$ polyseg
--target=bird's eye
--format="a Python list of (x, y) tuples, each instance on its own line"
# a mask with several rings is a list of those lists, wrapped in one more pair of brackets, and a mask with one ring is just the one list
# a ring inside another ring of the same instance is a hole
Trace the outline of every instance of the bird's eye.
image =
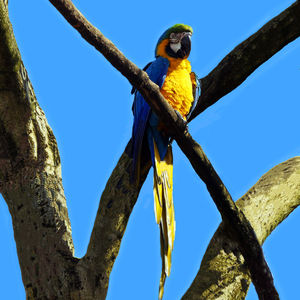
[(178, 36), (179, 35), (175, 33), (171, 33), (169, 39), (171, 43), (178, 43), (180, 40)]

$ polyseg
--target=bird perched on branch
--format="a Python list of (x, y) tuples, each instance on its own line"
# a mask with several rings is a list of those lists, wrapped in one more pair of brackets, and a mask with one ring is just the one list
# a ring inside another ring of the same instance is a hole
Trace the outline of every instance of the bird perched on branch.
[[(162, 264), (162, 271), (159, 288), (159, 299), (162, 299), (166, 276), (169, 276), (171, 267), (171, 253), (173, 248), (175, 233), (175, 221), (173, 199), (173, 159), (171, 143), (171, 138), (166, 127), (152, 110), (139, 92), (133, 89), (135, 94), (133, 106), (134, 121), (132, 133), (132, 140), (133, 144), (132, 148), (133, 162), (132, 181), (138, 184), (140, 177), (141, 156), (150, 155), (154, 173), (154, 184), (153, 188), (155, 217), (160, 229), (161, 250)], [(192, 72), (190, 63), (187, 59), (190, 53), (191, 47), (191, 38), (193, 30), (190, 26), (182, 24), (176, 24), (165, 31), (159, 39), (155, 51), (155, 60), (147, 65), (144, 69), (151, 80), (159, 86), (162, 94), (166, 100), (180, 116), (185, 121), (187, 121), (196, 104), (200, 91), (200, 85), (196, 75)]]

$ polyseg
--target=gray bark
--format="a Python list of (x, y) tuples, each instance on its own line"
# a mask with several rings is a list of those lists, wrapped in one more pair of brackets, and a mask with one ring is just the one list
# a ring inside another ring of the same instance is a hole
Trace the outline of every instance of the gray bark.
[(74, 251), (71, 234), (71, 230), (62, 183), (60, 159), (55, 138), (42, 110), (39, 106), (15, 41), (12, 29), (7, 14), (6, 6), (0, 1), (0, 138), (0, 189), (11, 213), (17, 250), (21, 269), (23, 282), (29, 299), (41, 296), (54, 299), (58, 295), (63, 295), (66, 282), (66, 266), (72, 264)]
[[(300, 203), (300, 157), (296, 157), (278, 165), (262, 176), (256, 184), (242, 197), (237, 202), (238, 207), (242, 210), (254, 229), (261, 245), (271, 233)], [(250, 276), (243, 257), (239, 251), (238, 246), (231, 235), (225, 230), (223, 222), (219, 227), (211, 240), (204, 256), (198, 273), (192, 284), (182, 299), (218, 299), (222, 300), (231, 299), (245, 299), (250, 282)]]

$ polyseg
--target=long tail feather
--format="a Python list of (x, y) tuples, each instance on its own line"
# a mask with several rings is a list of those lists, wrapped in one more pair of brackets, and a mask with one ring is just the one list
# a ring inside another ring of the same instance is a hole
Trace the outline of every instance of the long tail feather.
[(153, 189), (154, 195), (154, 205), (156, 221), (160, 225), (162, 268), (162, 271), (159, 288), (159, 299), (162, 299), (164, 288), (165, 278), (170, 275), (171, 265), (171, 253), (173, 249), (175, 234), (175, 220), (173, 198), (173, 159), (171, 146), (169, 146), (164, 160), (161, 160), (155, 141), (153, 139), (155, 160), (154, 173), (154, 185)]

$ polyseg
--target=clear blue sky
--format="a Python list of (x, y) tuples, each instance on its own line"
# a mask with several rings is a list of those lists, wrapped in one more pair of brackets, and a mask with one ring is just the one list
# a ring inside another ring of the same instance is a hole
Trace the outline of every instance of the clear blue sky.
[[(10, 14), (18, 44), (38, 99), (56, 136), (61, 155), (63, 180), (72, 227), (76, 254), (79, 258), (85, 253), (101, 194), (107, 180), (130, 137), (132, 122), (130, 84), (99, 53), (82, 39), (47, 1), (10, 1)], [(200, 143), (234, 198), (238, 200), (269, 168), (300, 153), (299, 126), (300, 94), (300, 39), (282, 50), (252, 74), (241, 86), (198, 117), (189, 127), (193, 137)], [(201, 77), (205, 76), (228, 52), (293, 2), (285, 0), (205, 1), (96, 1), (78, 0), (74, 2), (86, 17), (117, 45), (123, 53), (140, 67), (152, 60), (157, 39), (165, 29), (176, 23), (190, 24), (194, 30), (192, 49), (190, 59), (194, 71)], [(184, 156), (174, 143), (174, 196), (177, 225), (171, 276), (167, 279), (164, 300), (178, 300), (189, 286), (197, 272), (201, 259), (210, 240), (220, 221), (220, 216), (204, 186), (197, 177)], [(151, 172), (131, 216), (112, 274), (107, 300), (132, 299), (156, 300), (161, 267), (159, 248), (159, 232), (154, 217), (152, 191), (152, 176)], [(273, 232), (264, 245), (265, 255), (275, 278), (275, 282), (282, 299), (294, 299), (299, 294), (300, 242), (296, 233), (300, 226), (300, 212), (297, 210)], [(6, 203), (2, 200), (0, 204), (0, 214), (1, 298), (6, 299), (25, 299), (18, 263), (11, 222)], [(247, 300), (257, 299), (255, 290), (251, 287)]]

